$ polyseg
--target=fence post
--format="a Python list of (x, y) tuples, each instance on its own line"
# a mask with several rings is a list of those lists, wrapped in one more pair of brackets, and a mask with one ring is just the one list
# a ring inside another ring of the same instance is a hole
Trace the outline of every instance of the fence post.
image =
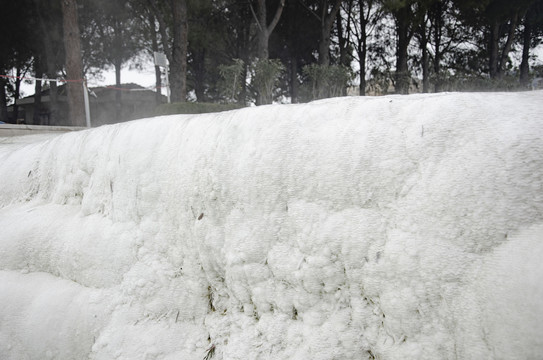
[(87, 79), (83, 79), (82, 85), (83, 83), (84, 103), (85, 107), (86, 123), (87, 128), (91, 128), (90, 109), (89, 101), (88, 90), (86, 80)]

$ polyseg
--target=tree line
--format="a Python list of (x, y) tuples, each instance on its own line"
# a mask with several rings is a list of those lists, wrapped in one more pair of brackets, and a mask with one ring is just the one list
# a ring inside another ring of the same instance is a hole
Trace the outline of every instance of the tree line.
[[(533, 49), (540, 45), (543, 34), (543, 0), (194, 0), (1, 0), (0, 74), (15, 73), (19, 78), (0, 78), (0, 119), (6, 118), (6, 104), (20, 97), (21, 78), (25, 76), (56, 78), (84, 77), (91, 78), (107, 68), (115, 68), (117, 86), (122, 84), (121, 67), (127, 64), (136, 66), (155, 52), (164, 52), (170, 64), (170, 84), (172, 101), (227, 102), (267, 104), (280, 98), (296, 102), (346, 94), (348, 86), (357, 83), (359, 95), (374, 94), (468, 90), (522, 89), (528, 87), (533, 77), (543, 76), (541, 66), (535, 66)], [(80, 61), (80, 76), (69, 73), (69, 59), (75, 47), (66, 38), (76, 33), (80, 41)], [(69, 2), (76, 6), (77, 22), (66, 22), (66, 7)], [(163, 84), (161, 69), (156, 67), (157, 88)], [(38, 81), (35, 85), (37, 102), (42, 84)], [(55, 84), (51, 82), (51, 96), (56, 97)]]

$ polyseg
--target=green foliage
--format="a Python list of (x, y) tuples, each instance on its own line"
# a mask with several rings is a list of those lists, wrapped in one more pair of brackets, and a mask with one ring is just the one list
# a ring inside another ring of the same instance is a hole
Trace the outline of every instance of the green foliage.
[(312, 64), (304, 67), (303, 69), (303, 73), (308, 79), (307, 85), (310, 89), (310, 93), (311, 99), (320, 99), (326, 97), (326, 74), (327, 66), (323, 66), (316, 64)]
[(533, 67), (533, 77), (537, 77), (539, 78), (543, 77), (543, 65), (537, 65)]
[(265, 60), (260, 60), (256, 62), (254, 68), (253, 85), (254, 89), (257, 93), (257, 104), (271, 104), (273, 100), (273, 91), (281, 73), (285, 71), (285, 68), (279, 60), (275, 59), (269, 59)]
[(459, 74), (457, 75), (452, 75), (445, 78), (442, 84), (442, 89), (445, 91), (460, 91), (464, 92), (475, 91), (517, 91), (522, 89), (517, 76), (509, 75), (505, 75), (499, 78), (493, 79), (487, 76), (468, 75), (464, 74)]
[(242, 106), (237, 104), (228, 104), (208, 103), (186, 102), (180, 102), (178, 103), (164, 104), (160, 105), (155, 109), (154, 114), (156, 116), (162, 115), (183, 114), (194, 114), (209, 113), (227, 111), (242, 108)]
[(229, 43), (223, 39), (228, 34), (226, 21), (223, 13), (214, 0), (188, 0), (188, 19), (189, 23), (188, 42), (187, 85), (189, 91), (193, 90), (196, 96), (197, 102), (203, 102), (213, 99), (213, 102), (230, 97), (223, 93), (222, 78), (219, 72), (219, 66), (228, 63), (231, 58), (237, 56), (225, 56)]
[[(2, 4), (2, 10), (0, 13), (0, 33), (4, 35), (0, 37), (0, 47), (3, 51), (0, 51), (0, 73), (3, 74), (14, 67), (20, 68), (30, 62), (39, 42), (36, 35), (39, 33), (38, 26), (33, 5), (30, 0), (21, 0), (17, 1), (4, 1)], [(20, 20), (25, 18), (25, 22)]]
[(234, 59), (234, 63), (231, 65), (219, 65), (219, 73), (223, 79), (218, 84), (221, 94), (230, 102), (236, 102), (242, 89), (242, 84), (246, 81), (243, 78), (244, 61), (240, 59)]
[(371, 72), (371, 77), (367, 84), (368, 92), (374, 95), (384, 95), (388, 94), (390, 86), (393, 84), (393, 80), (394, 74), (389, 70), (382, 71), (378, 68), (373, 68)]
[(327, 81), (329, 88), (329, 97), (336, 97), (341, 96), (345, 94), (345, 90), (350, 84), (354, 76), (352, 69), (348, 67), (341, 65), (332, 65), (328, 67)]
[(383, 0), (382, 2), (385, 9), (389, 11), (396, 11), (411, 5), (417, 1), (411, 0)]
[(94, 0), (88, 2), (88, 11), (95, 11), (95, 31), (101, 46), (99, 53), (112, 66), (119, 67), (132, 58), (142, 50), (143, 32), (138, 30), (141, 25), (133, 7), (132, 1), (126, 0), (118, 0), (114, 1), (106, 0)]
[(309, 86), (311, 99), (319, 99), (329, 97), (336, 97), (344, 95), (345, 90), (354, 77), (351, 69), (345, 66), (339, 65), (326, 65), (313, 64), (303, 67), (303, 73), (307, 79), (307, 86)]

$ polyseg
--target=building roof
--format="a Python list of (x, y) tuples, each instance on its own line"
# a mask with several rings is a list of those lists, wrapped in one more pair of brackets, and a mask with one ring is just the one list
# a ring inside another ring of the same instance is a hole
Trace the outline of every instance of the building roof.
[[(124, 94), (133, 94), (130, 97), (142, 98), (141, 95), (146, 96), (152, 95), (155, 96), (155, 92), (151, 90), (134, 83), (126, 83), (118, 86), (114, 85), (108, 86), (93, 87), (89, 88), (92, 102), (92, 98), (104, 100), (109, 99), (113, 99), (115, 93), (119, 91), (123, 92), (123, 97), (127, 98)], [(35, 94), (33, 94), (16, 100), (16, 105), (25, 105), (34, 103)], [(66, 83), (57, 87), (58, 101), (66, 101)], [(49, 87), (41, 91), (42, 102), (49, 102), (51, 89)], [(135, 92), (139, 93), (139, 96), (133, 96), (134, 91)]]

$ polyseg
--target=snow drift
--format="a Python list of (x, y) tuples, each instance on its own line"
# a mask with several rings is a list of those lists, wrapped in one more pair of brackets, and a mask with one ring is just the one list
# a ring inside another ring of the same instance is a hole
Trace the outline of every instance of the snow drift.
[(18, 142), (0, 145), (0, 351), (2, 359), (253, 359), (536, 359), (543, 355), (543, 92), (482, 94), (450, 94), (331, 99), (303, 105), (268, 106), (208, 115), (160, 117), (71, 133), (25, 144)]

